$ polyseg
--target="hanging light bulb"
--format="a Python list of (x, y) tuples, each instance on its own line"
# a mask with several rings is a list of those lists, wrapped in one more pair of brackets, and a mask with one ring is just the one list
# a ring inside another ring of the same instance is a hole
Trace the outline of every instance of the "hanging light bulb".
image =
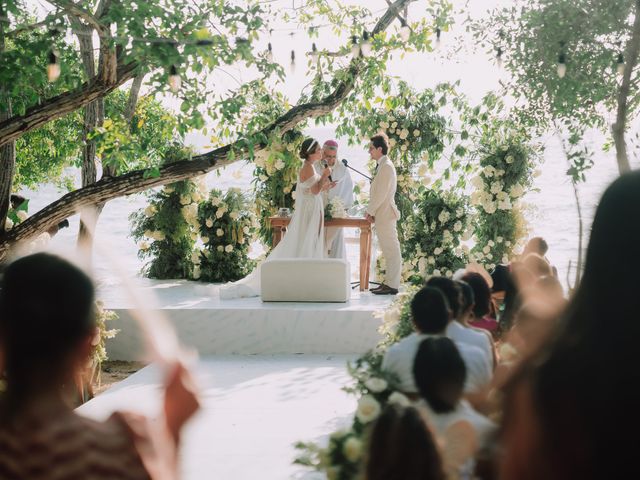
[(268, 45), (266, 57), (267, 61), (271, 62), (269, 63), (273, 62), (273, 52), (272, 45), (269, 41)]
[(564, 53), (560, 53), (558, 56), (557, 69), (557, 73), (560, 78), (562, 78), (565, 76), (567, 68), (566, 63), (566, 57)]
[(503, 52), (501, 47), (499, 47), (497, 48), (496, 57), (496, 63), (498, 68), (501, 69), (503, 66), (503, 56), (502, 58)]
[(617, 74), (621, 77), (624, 75), (625, 65), (624, 57), (622, 53), (619, 53), (617, 59), (617, 64), (616, 68)]
[(352, 36), (352, 41), (351, 54), (354, 59), (359, 57), (360, 55), (360, 47), (358, 44), (358, 37), (355, 35)]
[(291, 59), (290, 70), (292, 74), (295, 73), (296, 64), (295, 63), (295, 52), (293, 49), (291, 52)]
[(51, 50), (49, 53), (47, 71), (48, 82), (55, 82), (59, 77), (61, 72), (60, 67), (58, 60), (58, 55), (55, 50)]
[(314, 43), (312, 43), (312, 49), (310, 55), (311, 61), (313, 65), (317, 64), (317, 63), (319, 59), (319, 55), (316, 44)]
[(435, 31), (436, 35), (436, 49), (440, 47), (441, 41), (441, 30), (438, 26)]
[(175, 65), (171, 65), (169, 74), (168, 83), (172, 92), (176, 93), (180, 89), (181, 85), (181, 78), (179, 74)]
[(408, 41), (411, 33), (411, 30), (406, 21), (407, 20), (401, 19), (400, 37), (404, 43), (405, 42)]
[(372, 50), (372, 46), (369, 34), (366, 30), (363, 33), (363, 41), (362, 41), (360, 49), (362, 56), (367, 57), (371, 55)]

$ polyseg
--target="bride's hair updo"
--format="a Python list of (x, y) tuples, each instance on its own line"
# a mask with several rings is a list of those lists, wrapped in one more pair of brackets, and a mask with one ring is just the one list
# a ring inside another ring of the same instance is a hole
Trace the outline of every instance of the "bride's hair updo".
[(312, 138), (307, 138), (302, 143), (300, 151), (299, 156), (304, 160), (308, 159), (309, 155), (315, 152), (317, 148), (321, 147), (318, 141)]

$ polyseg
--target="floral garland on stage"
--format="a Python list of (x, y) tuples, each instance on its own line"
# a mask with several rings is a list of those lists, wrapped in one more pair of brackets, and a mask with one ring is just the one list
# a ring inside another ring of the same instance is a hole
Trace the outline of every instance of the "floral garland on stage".
[(269, 218), (276, 214), (280, 208), (286, 208), (293, 209), (295, 201), (295, 194), (294, 189), (297, 182), (297, 178), (302, 162), (298, 155), (299, 145), (303, 137), (295, 131), (288, 134), (288, 140), (283, 140), (279, 142), (272, 142), (268, 148), (255, 153), (253, 160), (255, 165), (253, 182), (255, 199), (255, 212), (259, 220), (259, 226), (258, 235), (263, 244), (269, 248), (272, 246), (272, 234)]
[(488, 271), (492, 271), (497, 264), (509, 262), (514, 252), (527, 234), (526, 222), (523, 216), (521, 198), (531, 187), (534, 174), (533, 168), (536, 152), (529, 142), (529, 136), (510, 128), (500, 133), (482, 140), (480, 148), (480, 172), (471, 182), (476, 189), (471, 196), (471, 203), (476, 209), (476, 225), (474, 231), (475, 245), (468, 258), (483, 265)]
[(460, 241), (467, 240), (471, 237), (470, 217), (467, 200), (464, 196), (445, 193), (432, 189), (423, 191), (414, 214), (407, 220), (405, 228), (405, 236), (402, 246), (404, 261), (402, 275), (403, 281), (421, 285), (425, 279), (433, 275), (451, 277), (456, 270), (465, 266), (468, 262), (468, 248)]
[(151, 260), (143, 267), (143, 274), (150, 278), (165, 279), (192, 278), (194, 266), (193, 257), (196, 241), (199, 237), (198, 203), (207, 195), (203, 177), (196, 182), (189, 180), (173, 183), (149, 195), (150, 203), (145, 209), (133, 213), (130, 217), (133, 229), (132, 236), (138, 243), (139, 250), (138, 257)]
[(256, 262), (249, 258), (249, 246), (256, 232), (257, 223), (253, 214), (250, 209), (250, 203), (239, 189), (231, 188), (224, 195), (218, 190), (211, 190), (208, 201), (200, 203), (198, 207), (198, 221), (201, 238), (204, 248), (194, 255), (194, 265), (193, 278), (204, 281), (217, 282), (235, 281), (248, 275), (255, 267)]
[(315, 443), (299, 442), (294, 446), (301, 452), (294, 462), (326, 473), (328, 480), (356, 480), (361, 470), (365, 440), (369, 425), (375, 420), (387, 404), (394, 403), (408, 406), (411, 402), (406, 396), (395, 389), (396, 379), (389, 377), (381, 368), (383, 356), (388, 347), (413, 332), (410, 311), (410, 303), (418, 287), (409, 287), (406, 292), (399, 293), (392, 304), (380, 315), (384, 319), (379, 331), (385, 336), (376, 349), (367, 353), (348, 366), (349, 374), (354, 378), (354, 385), (344, 390), (358, 397), (357, 407), (351, 426), (346, 429), (337, 431), (330, 435), (327, 447), (321, 447)]

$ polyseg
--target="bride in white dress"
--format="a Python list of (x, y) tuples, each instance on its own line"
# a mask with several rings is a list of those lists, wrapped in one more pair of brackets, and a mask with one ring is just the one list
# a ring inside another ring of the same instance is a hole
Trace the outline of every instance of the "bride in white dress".
[[(305, 161), (299, 173), (296, 188), (294, 211), (286, 233), (281, 241), (270, 253), (264, 262), (268, 262), (275, 259), (292, 258), (325, 258), (324, 233), (324, 210), (321, 192), (334, 187), (336, 183), (329, 180), (331, 170), (327, 167), (319, 175), (312, 165), (322, 158), (322, 150), (317, 140), (309, 138), (303, 141), (300, 152), (300, 157)], [(220, 288), (220, 299), (226, 299), (260, 296), (260, 265), (250, 275), (236, 282), (225, 285)]]

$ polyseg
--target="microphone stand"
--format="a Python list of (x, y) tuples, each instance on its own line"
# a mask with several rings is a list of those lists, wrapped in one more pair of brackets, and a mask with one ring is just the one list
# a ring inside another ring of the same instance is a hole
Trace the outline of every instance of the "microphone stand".
[(373, 179), (367, 175), (361, 172), (354, 168), (349, 165), (347, 160), (345, 159), (340, 160), (342, 161), (343, 165), (349, 169), (354, 171), (362, 176), (366, 178), (371, 182)]

